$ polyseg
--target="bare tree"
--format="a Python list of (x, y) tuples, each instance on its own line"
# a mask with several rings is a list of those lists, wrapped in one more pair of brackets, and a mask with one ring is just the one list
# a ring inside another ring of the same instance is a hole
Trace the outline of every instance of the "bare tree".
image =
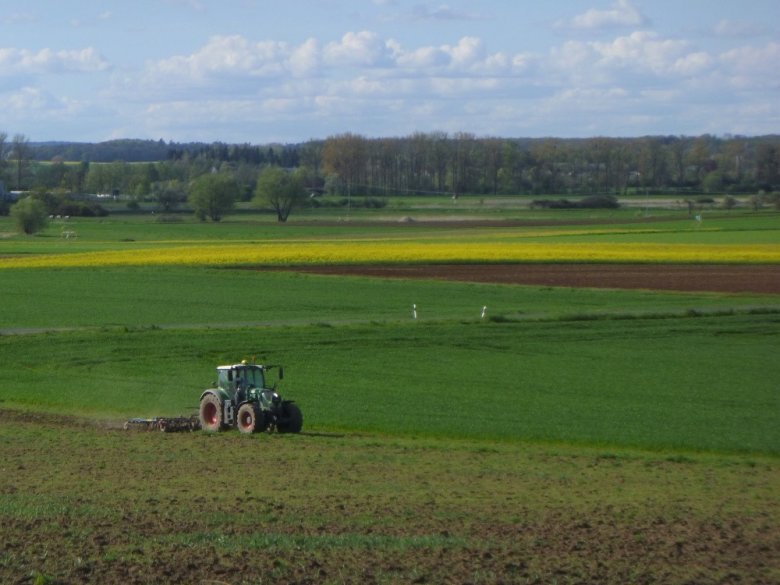
[(5, 169), (6, 164), (7, 152), (7, 133), (3, 132), (0, 132), (0, 180), (2, 179), (3, 173)]
[(10, 156), (15, 165), (15, 171), (16, 189), (21, 191), (23, 178), (30, 163), (31, 151), (28, 138), (22, 134), (17, 134), (13, 136), (10, 152)]
[(328, 137), (325, 143), (322, 155), (324, 170), (339, 176), (346, 183), (348, 202), (348, 212), (351, 205), (351, 198), (353, 187), (362, 184), (366, 173), (367, 155), (366, 151), (367, 141), (363, 136), (349, 133)]

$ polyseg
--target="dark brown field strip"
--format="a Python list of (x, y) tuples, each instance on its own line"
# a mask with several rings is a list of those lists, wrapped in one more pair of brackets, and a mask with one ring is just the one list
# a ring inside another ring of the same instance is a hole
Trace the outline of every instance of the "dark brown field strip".
[(719, 292), (780, 294), (780, 265), (673, 265), (639, 264), (475, 264), (447, 265), (347, 266), (313, 266), (288, 268), (297, 271), (306, 273), (403, 278), (438, 279), (458, 281), (567, 287), (580, 287)]

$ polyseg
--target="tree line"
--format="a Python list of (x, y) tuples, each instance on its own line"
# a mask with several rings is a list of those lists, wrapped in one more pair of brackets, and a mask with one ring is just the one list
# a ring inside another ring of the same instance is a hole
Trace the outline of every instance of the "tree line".
[(172, 212), (185, 204), (201, 220), (219, 221), (239, 201), (255, 200), (258, 206), (272, 210), (280, 221), (285, 221), (294, 208), (300, 206), (308, 196), (306, 171), (301, 167), (281, 167), (282, 163), (291, 160), (282, 155), (271, 156), (268, 149), (262, 149), (260, 163), (234, 156), (237, 151), (246, 154), (246, 150), (212, 145), (207, 148), (194, 148), (173, 154), (169, 150), (165, 160), (154, 162), (113, 161), (108, 163), (67, 161), (59, 153), (46, 163), (35, 158), (35, 147), (24, 135), (17, 134), (10, 141), (6, 133), (0, 131), (0, 214), (12, 213), (21, 232), (30, 234), (42, 229), (51, 215), (84, 216), (98, 216), (108, 214), (100, 202), (109, 199), (125, 201), (130, 210), (139, 209), (143, 204), (152, 202), (161, 212)]
[(57, 142), (30, 142), (32, 159), (39, 161), (49, 161), (55, 159), (79, 162), (156, 162), (166, 160), (173, 160), (203, 158), (214, 160), (260, 164), (276, 164), (286, 167), (298, 166), (297, 154), (298, 150), (297, 145), (282, 145), (276, 144), (264, 145), (240, 144), (191, 142), (187, 143), (167, 142), (163, 140), (118, 139), (95, 143)]
[(413, 193), (490, 194), (494, 195), (531, 194), (604, 194), (625, 195), (633, 193), (751, 193), (776, 191), (780, 185), (780, 136), (720, 138), (708, 135), (697, 137), (670, 137), (559, 139), (529, 139), (479, 138), (472, 134), (419, 133), (403, 138), (370, 138), (348, 133), (328, 138), (323, 144), (322, 159), (325, 177), (345, 192), (355, 191), (381, 195)]
[(235, 202), (256, 199), (262, 173), (268, 169), (284, 169), (305, 192), (335, 194), (349, 201), (352, 196), (382, 199), (398, 195), (445, 194), (456, 198), (464, 194), (491, 195), (592, 195), (671, 194), (675, 195), (765, 193), (780, 191), (780, 135), (754, 137), (732, 136), (653, 136), (630, 138), (595, 137), (583, 139), (478, 137), (470, 133), (421, 132), (402, 137), (372, 138), (349, 132), (298, 144), (266, 145), (120, 140), (94, 144), (70, 143), (32, 143), (25, 135), (0, 133), (0, 179), (7, 190), (33, 192), (51, 210), (70, 209), (71, 215), (100, 213), (94, 195), (121, 197), (131, 207), (154, 201), (162, 211), (171, 211), (188, 201), (199, 178), (215, 174), (230, 178)]

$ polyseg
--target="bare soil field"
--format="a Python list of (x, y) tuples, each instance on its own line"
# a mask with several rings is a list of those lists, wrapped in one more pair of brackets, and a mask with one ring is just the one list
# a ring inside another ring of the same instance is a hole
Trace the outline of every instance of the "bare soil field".
[(351, 266), (317, 266), (294, 268), (298, 271), (322, 274), (335, 274), (397, 278), (443, 279), (459, 281), (567, 287), (582, 287), (690, 291), (733, 292), (780, 294), (780, 265), (705, 265), (591, 264), (467, 264), (445, 265)]
[(437, 583), (721, 584), (774, 583), (780, 578), (777, 485), (780, 471), (775, 460), (700, 456), (687, 457), (563, 447), (407, 439), (315, 433), (296, 435), (170, 434), (121, 431), (111, 424), (0, 409), (0, 583), (204, 584)]

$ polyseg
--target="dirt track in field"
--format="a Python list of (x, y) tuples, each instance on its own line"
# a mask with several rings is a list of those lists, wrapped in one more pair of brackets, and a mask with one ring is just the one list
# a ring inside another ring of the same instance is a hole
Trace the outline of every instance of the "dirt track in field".
[(471, 282), (497, 283), (565, 287), (580, 287), (745, 293), (780, 294), (780, 265), (662, 265), (628, 264), (470, 264), (464, 265), (343, 266), (300, 267), (293, 270), (307, 273), (403, 278), (438, 279)]

